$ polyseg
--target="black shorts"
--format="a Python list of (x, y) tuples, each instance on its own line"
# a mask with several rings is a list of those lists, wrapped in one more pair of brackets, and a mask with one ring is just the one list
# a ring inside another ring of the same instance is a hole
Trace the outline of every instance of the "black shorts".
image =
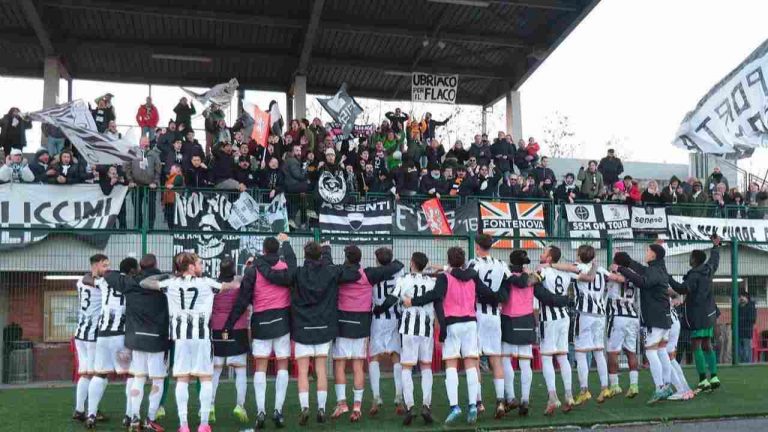
[(229, 357), (248, 353), (250, 349), (248, 331), (247, 329), (237, 329), (230, 332), (226, 341), (221, 338), (222, 331), (218, 330), (212, 330), (212, 341), (214, 356), (219, 357)]

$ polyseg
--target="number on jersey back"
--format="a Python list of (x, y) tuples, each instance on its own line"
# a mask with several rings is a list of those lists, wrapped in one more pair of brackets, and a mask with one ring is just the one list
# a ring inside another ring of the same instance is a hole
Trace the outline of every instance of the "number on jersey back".
[(206, 277), (196, 277), (186, 276), (167, 279), (160, 282), (160, 287), (165, 293), (168, 300), (171, 336), (172, 340), (204, 340), (210, 338), (209, 322), (212, 312), (214, 296), (221, 288), (221, 283)]
[[(399, 328), (399, 334), (429, 337), (432, 335), (435, 318), (434, 307), (432, 303), (422, 306), (414, 306), (403, 310)], [(416, 274), (410, 273), (400, 278), (397, 283), (396, 291), (398, 291), (400, 300), (421, 296), (433, 290), (435, 285), (435, 279), (421, 274)]]

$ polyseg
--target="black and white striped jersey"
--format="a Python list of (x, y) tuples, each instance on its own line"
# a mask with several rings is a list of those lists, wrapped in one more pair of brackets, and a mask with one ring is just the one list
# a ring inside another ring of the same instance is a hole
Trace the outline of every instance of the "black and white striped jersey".
[[(126, 301), (124, 296), (119, 289), (120, 287), (109, 283), (105, 277), (102, 283), (98, 284), (101, 292), (101, 314), (98, 332), (98, 337), (117, 336), (125, 334), (125, 317)], [(129, 277), (122, 274), (112, 272), (108, 274), (109, 280), (117, 283), (121, 277)]]
[(82, 277), (76, 282), (79, 303), (78, 318), (78, 323), (74, 337), (79, 340), (92, 342), (96, 340), (98, 326), (101, 315), (102, 302), (101, 295), (101, 285), (106, 285), (105, 279), (101, 278), (95, 279), (95, 286), (93, 287), (82, 284)]
[(627, 281), (623, 283), (608, 280), (606, 276), (606, 312), (608, 317), (617, 316), (635, 318), (639, 318), (636, 304), (636, 288), (631, 282)]
[(201, 340), (210, 339), (210, 333), (209, 322), (212, 312), (214, 297), (221, 287), (221, 283), (206, 277), (197, 277), (185, 276), (167, 279), (159, 282), (161, 288), (165, 293), (168, 301), (170, 334), (172, 340)]
[[(402, 315), (400, 320), (399, 333), (405, 335), (431, 337), (433, 334), (435, 319), (435, 313), (433, 303), (430, 303), (423, 306), (415, 306), (408, 308), (403, 308)], [(399, 279), (397, 283), (396, 291), (398, 292), (400, 300), (421, 296), (433, 290), (435, 285), (435, 279), (426, 275), (414, 273), (409, 273)]]
[(672, 304), (672, 302), (670, 302), (670, 313), (673, 325), (676, 321), (677, 323), (679, 320), (678, 314), (676, 309)]
[[(543, 278), (542, 285), (553, 294), (560, 295), (568, 295), (568, 289), (572, 282), (574, 274), (562, 271), (549, 267), (545, 267), (541, 269), (540, 274)], [(569, 317), (568, 308), (566, 307), (543, 306), (539, 303), (539, 313), (540, 321), (544, 322), (549, 321), (553, 321), (564, 318)]]
[[(605, 274), (607, 271), (599, 266), (596, 272), (594, 281), (590, 282), (576, 280), (576, 310), (580, 313), (596, 315), (605, 315), (604, 298), (606, 282)], [(586, 264), (578, 263), (577, 266), (580, 272), (585, 274), (590, 272), (592, 267), (595, 263)]]
[[(468, 264), (468, 268), (474, 269), (478, 274), (481, 280), (494, 292), (498, 292), (504, 279), (510, 277), (511, 273), (507, 264), (503, 261), (497, 259), (490, 256), (480, 257), (470, 260)], [(499, 307), (480, 303), (477, 303), (477, 311), (482, 314), (499, 316)]]
[[(399, 298), (399, 293), (396, 291), (398, 279), (405, 275), (405, 271), (401, 270), (391, 278), (373, 285), (373, 305), (376, 306), (382, 305), (389, 294)], [(378, 315), (374, 315), (374, 319), (400, 319), (402, 311), (399, 302), (398, 302), (388, 310)]]

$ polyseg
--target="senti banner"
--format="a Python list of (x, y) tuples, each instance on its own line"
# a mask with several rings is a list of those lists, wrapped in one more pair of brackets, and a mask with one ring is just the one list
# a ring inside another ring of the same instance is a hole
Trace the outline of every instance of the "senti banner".
[(458, 85), (458, 75), (438, 75), (415, 72), (412, 75), (412, 102), (439, 103), (444, 103), (455, 104), (456, 100)]
[(127, 190), (125, 186), (115, 186), (110, 195), (104, 195), (99, 185), (87, 184), (65, 186), (15, 183), (0, 184), (0, 228), (4, 228), (0, 234), (0, 248), (21, 246), (44, 239), (48, 233), (41, 231), (8, 231), (9, 228), (63, 228), (86, 229), (105, 229), (113, 226), (123, 205)]
[(766, 40), (739, 65), (711, 89), (685, 117), (681, 123), (674, 142), (676, 146), (692, 151), (706, 153), (734, 155), (741, 158), (751, 156), (755, 148), (768, 146), (768, 122), (766, 112), (768, 104), (768, 40)]
[[(666, 237), (669, 248), (669, 254), (676, 254), (687, 253), (694, 249), (706, 249), (712, 245), (697, 243), (676, 242), (676, 240), (684, 241), (695, 240), (709, 241), (712, 235), (716, 234), (725, 241), (737, 239), (742, 242), (768, 242), (768, 220), (762, 219), (701, 218), (696, 217), (676, 216), (668, 215), (668, 235), (661, 237)], [(746, 246), (753, 247), (768, 252), (768, 245), (747, 244)]]
[(388, 236), (391, 232), (392, 224), (392, 202), (388, 199), (379, 201), (355, 204), (334, 204), (327, 202), (322, 202), (319, 211), (319, 224), (322, 234), (348, 234), (347, 236), (337, 235), (330, 238), (330, 242), (345, 244), (349, 243), (364, 244), (375, 244), (389, 241)]
[(632, 207), (632, 212), (631, 227), (634, 232), (656, 233), (664, 233), (667, 229), (667, 222), (666, 207)]

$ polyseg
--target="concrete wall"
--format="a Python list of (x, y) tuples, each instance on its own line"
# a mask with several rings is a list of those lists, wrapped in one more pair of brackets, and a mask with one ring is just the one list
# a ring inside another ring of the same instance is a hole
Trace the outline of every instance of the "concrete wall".
[[(674, 175), (683, 180), (689, 175), (689, 166), (685, 164), (665, 164), (642, 162), (622, 161), (624, 166), (624, 175), (630, 175), (635, 179), (642, 182), (652, 179), (659, 180), (665, 183)], [(570, 172), (576, 175), (582, 166), (586, 167), (588, 163), (589, 159), (555, 158), (549, 160), (549, 167), (554, 171), (558, 178), (558, 182), (562, 180), (566, 173)], [(640, 187), (645, 187), (642, 183)]]

